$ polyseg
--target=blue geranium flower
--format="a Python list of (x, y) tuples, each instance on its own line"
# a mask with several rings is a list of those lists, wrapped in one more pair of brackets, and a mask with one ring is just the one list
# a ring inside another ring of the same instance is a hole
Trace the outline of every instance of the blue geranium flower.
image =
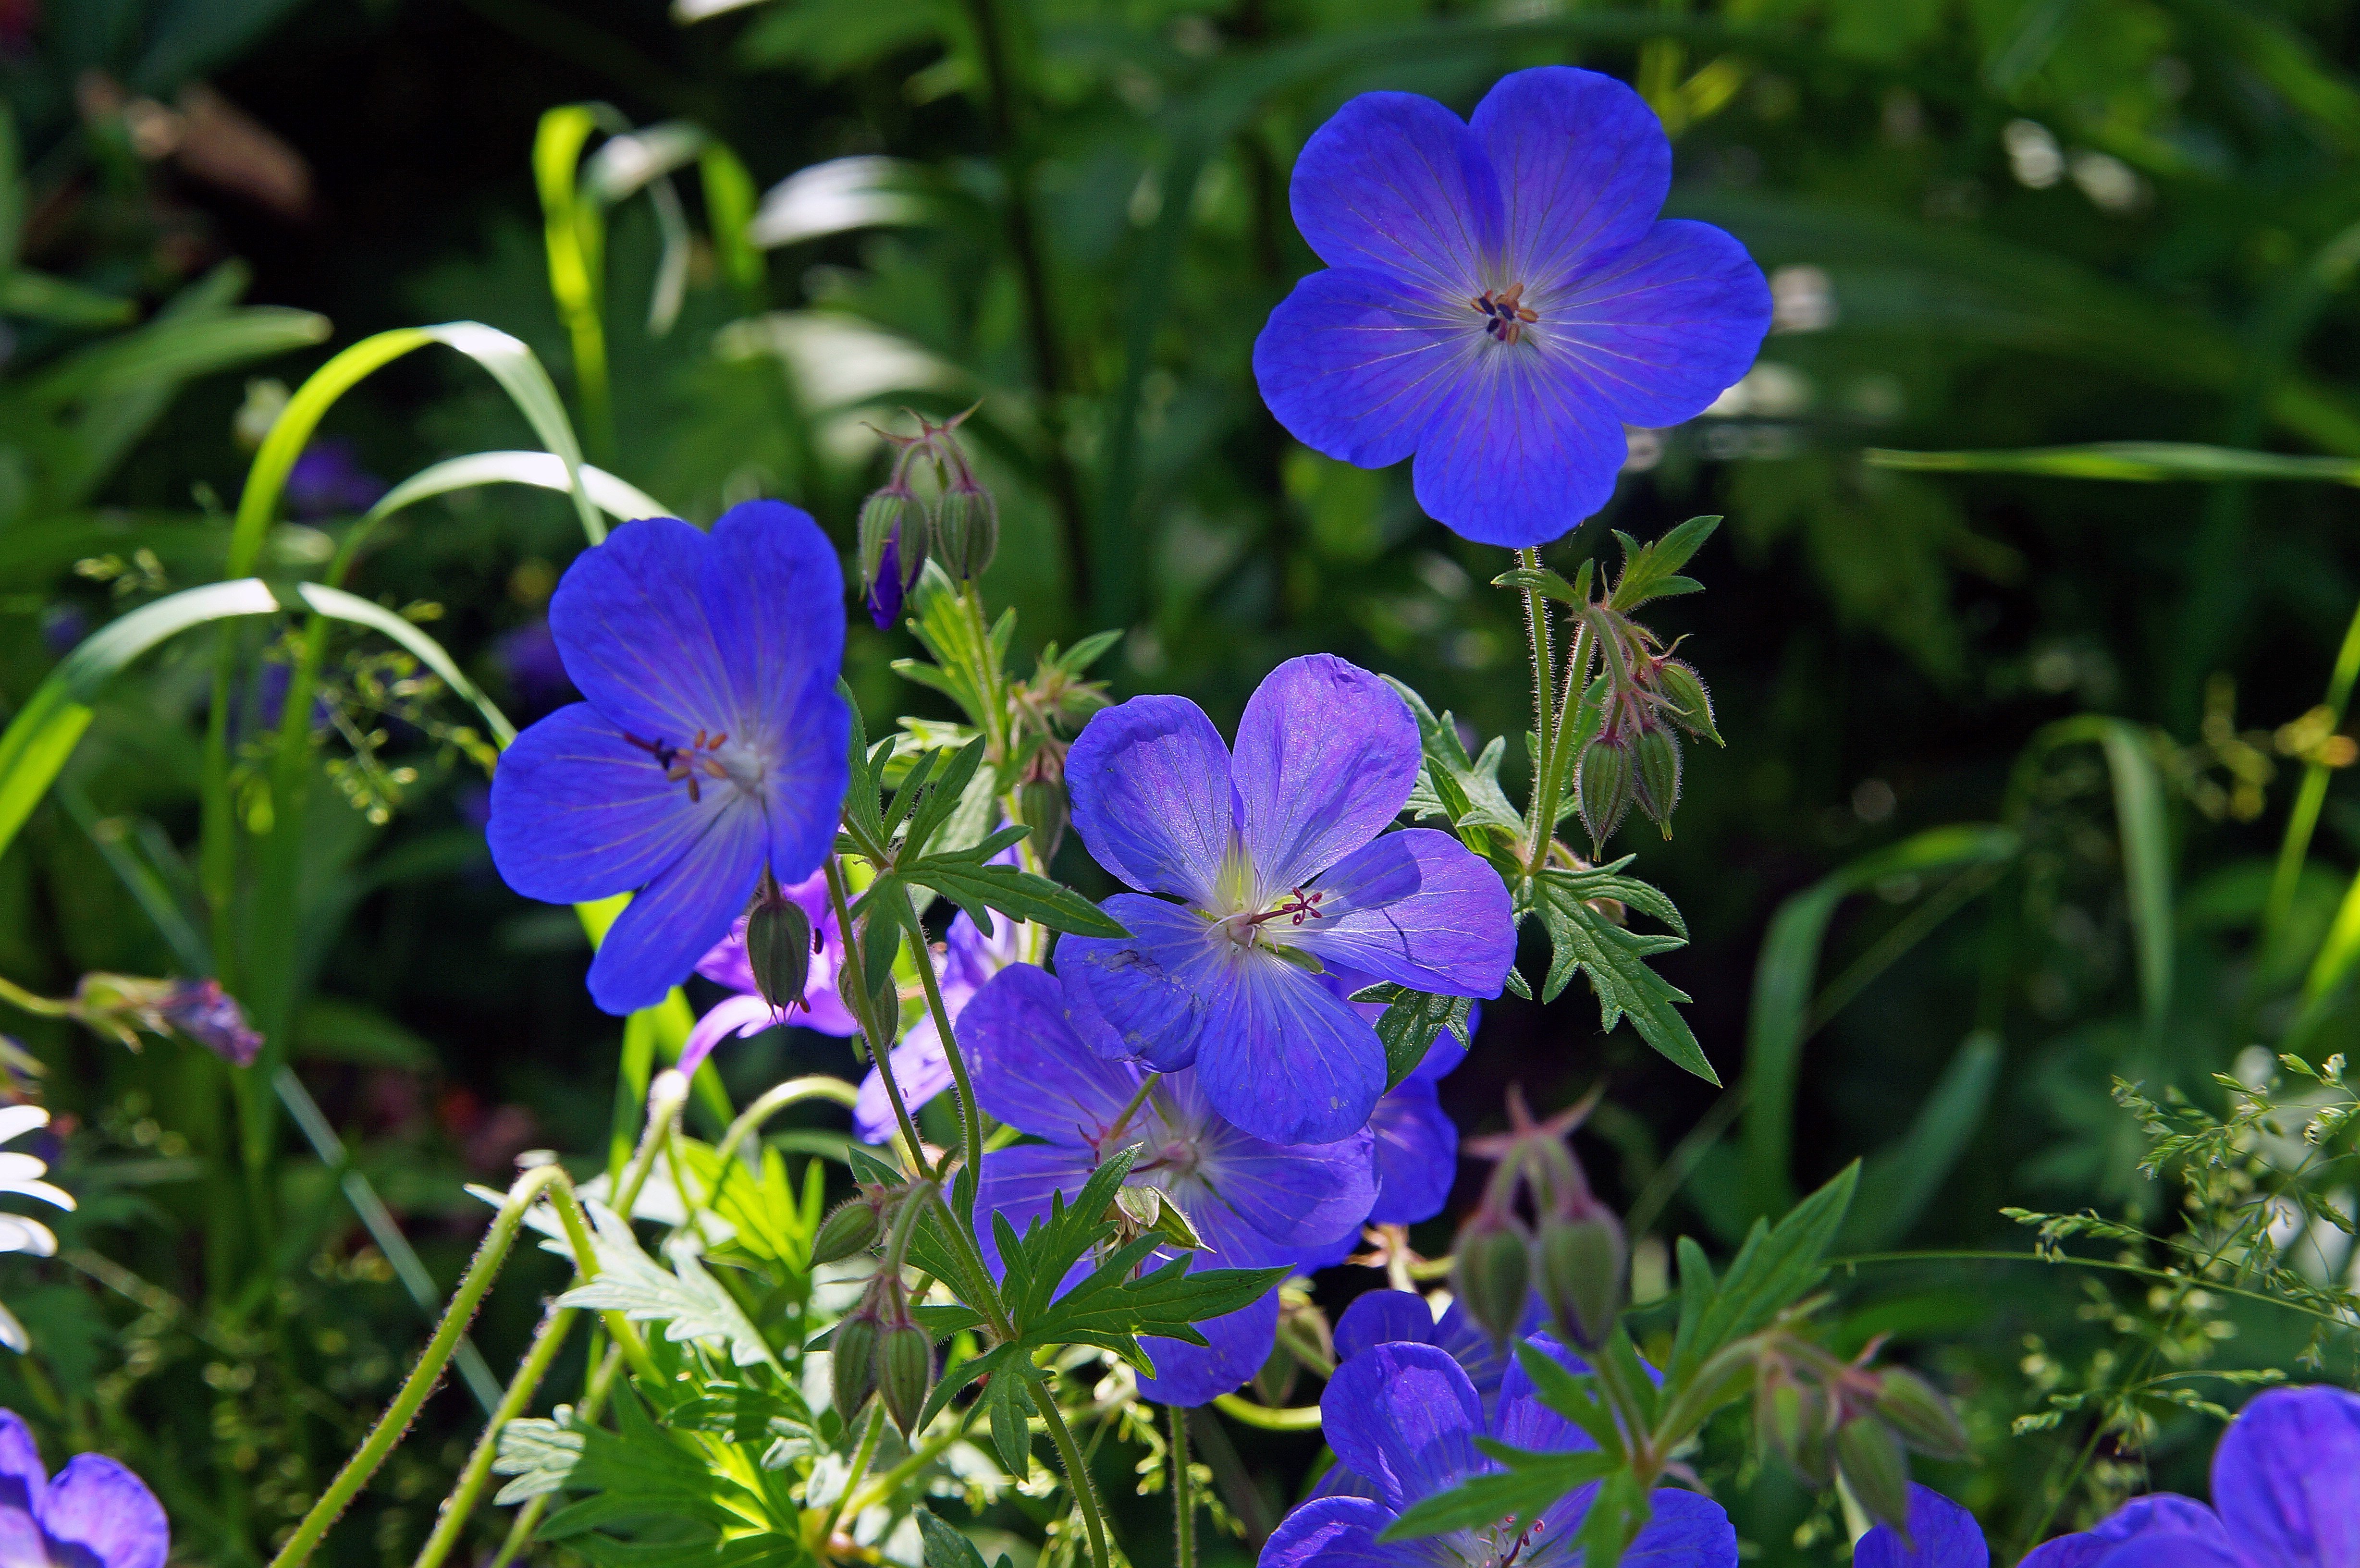
[(617, 1015), (655, 1004), (727, 933), (746, 906), (766, 863), (782, 886), (803, 881), (830, 851), (848, 777), (849, 709), (837, 691), (845, 624), (841, 577), (832, 547), (806, 513), (777, 502), (750, 502), (730, 509), (708, 534), (675, 518), (630, 521), (571, 564), (550, 603), (550, 623), (568, 675), (585, 698), (530, 725), (505, 752), (494, 779), (488, 843), (499, 873), (520, 894), (554, 902), (582, 902), (631, 890), (637, 895), (610, 929), (589, 971), (590, 992), (600, 1007)]
[[(1499, 1466), (1475, 1448), (1479, 1435), (1528, 1450), (1566, 1451), (1595, 1447), (1586, 1434), (1541, 1403), (1521, 1366), (1508, 1367), (1496, 1409), (1488, 1415), (1466, 1371), (1442, 1348), (1425, 1343), (1386, 1343), (1340, 1363), (1321, 1398), (1323, 1431), (1345, 1475), (1322, 1481), (1333, 1488), (1294, 1509), (1263, 1545), (1259, 1568), (1434, 1568), (1434, 1564), (1516, 1562), (1529, 1568), (1570, 1568), (1579, 1561), (1574, 1540), (1595, 1487), (1581, 1487), (1546, 1508), (1516, 1538), (1496, 1526), (1401, 1542), (1379, 1542), (1378, 1535), (1415, 1504)], [(1694, 1493), (1666, 1487), (1653, 1494), (1654, 1517), (1622, 1559), (1636, 1568), (1734, 1568), (1737, 1555), (1734, 1528), (1719, 1504)], [(1544, 1335), (1530, 1341), (1575, 1371), (1587, 1367)]]
[(166, 1511), (138, 1476), (115, 1460), (94, 1453), (76, 1455), (53, 1476), (48, 1474), (28, 1428), (13, 1410), (0, 1410), (0, 1562), (11, 1568), (163, 1568), (170, 1541)]
[[(1370, 1136), (1364, 1129), (1326, 1145), (1281, 1147), (1251, 1136), (1225, 1120), (1207, 1103), (1197, 1073), (1185, 1070), (1153, 1079), (1135, 1065), (1109, 1060), (1083, 1042), (1059, 982), (1034, 965), (1018, 964), (1000, 972), (968, 1002), (957, 1024), (983, 1111), (1042, 1140), (991, 1151), (983, 1160), (978, 1195), (978, 1214), (1000, 1213), (1019, 1232), (1048, 1210), (1053, 1192), (1073, 1199), (1107, 1155), (1143, 1144), (1126, 1184), (1158, 1189), (1178, 1208), (1209, 1247), (1202, 1266), (1222, 1268), (1295, 1267), (1358, 1228), (1373, 1196)], [(1141, 1384), (1145, 1397), (1166, 1404), (1198, 1406), (1245, 1383), (1267, 1359), (1274, 1342), (1279, 1306), (1274, 1290), (1247, 1308), (1196, 1324), (1207, 1346), (1153, 1336), (1142, 1342), (1158, 1370)], [(1000, 1266), (989, 1225), (978, 1227), (995, 1273)]]
[[(2051, 1540), (2026, 1557), (2020, 1568), (2348, 1568), (2360, 1562), (2360, 1395), (2325, 1386), (2267, 1390), (2248, 1403), (2223, 1435), (2211, 1471), (2212, 1507), (2169, 1493), (2134, 1498), (2092, 1530)], [(1967, 1510), (1923, 1486), (1911, 1487), (1909, 1545), (1883, 1525), (1863, 1535), (1853, 1555), (1858, 1568), (1986, 1568), (1989, 1554), (1983, 1534)]]
[[(1383, 1289), (1362, 1292), (1349, 1302), (1336, 1322), (1332, 1336), (1335, 1356), (1339, 1365), (1389, 1343), (1410, 1342), (1437, 1345), (1459, 1364), (1476, 1390), (1488, 1421), (1495, 1409), (1513, 1358), (1513, 1340), (1501, 1341), (1470, 1318), (1461, 1303), (1454, 1299), (1437, 1320), (1426, 1298), (1413, 1291)], [(1518, 1328), (1516, 1339), (1536, 1334), (1548, 1314), (1540, 1297), (1534, 1291)]]
[(1624, 425), (1659, 427), (1691, 419), (1747, 371), (1770, 322), (1771, 299), (1763, 276), (1739, 242), (1710, 224), (1657, 219), (1669, 185), (1671, 149), (1655, 113), (1625, 84), (1586, 70), (1547, 66), (1507, 75), (1479, 103), (1471, 125), (1432, 99), (1392, 92), (1354, 98), (1310, 138), (1294, 169), (1290, 200), (1298, 229), (1330, 269), (1307, 276), (1273, 312), (1253, 348), (1254, 372), (1272, 412), (1300, 441), (1327, 455), (1368, 468), (1415, 455), (1415, 495), (1427, 513), (1470, 539), (1520, 548), (1552, 540), (1606, 503), (1626, 453)]
[(1161, 1071), (1195, 1066), (1204, 1096), (1221, 1116), (1253, 1135), (1281, 1144), (1332, 1142), (1365, 1126), (1385, 1085), (1384, 1050), (1371, 1023), (1323, 984), (1318, 970), (1332, 964), (1429, 993), (1488, 997), (1500, 992), (1514, 953), (1511, 900), (1497, 873), (1449, 834), (1426, 829), (1382, 832), (1404, 807), (1421, 760), (1416, 726), (1402, 699), (1375, 676), (1332, 656), (1312, 655), (1279, 666), (1247, 703), (1233, 757), (1200, 708), (1178, 696), (1142, 696), (1092, 716), (1065, 763), (1076, 829), (1098, 863), (1141, 893), (1114, 896), (1104, 908), (1133, 935), (1126, 939), (1063, 938), (1056, 960), (1077, 1005), (1096, 1013), (1111, 1032), (1095, 1038)]

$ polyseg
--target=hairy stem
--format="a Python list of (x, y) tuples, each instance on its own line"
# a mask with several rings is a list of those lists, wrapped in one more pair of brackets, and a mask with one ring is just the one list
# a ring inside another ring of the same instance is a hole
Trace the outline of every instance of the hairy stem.
[[(969, 1192), (979, 1180), (983, 1135), (981, 1114), (968, 1070), (956, 1040), (951, 1021), (912, 902), (905, 887), (901, 894), (906, 941), (920, 975), (927, 1004), (952, 1073), (962, 1124), (962, 1158), (967, 1171)], [(881, 1075), (890, 1083), (894, 1077), (889, 1060), (880, 1063)]]
[(882, 1402), (873, 1402), (869, 1420), (847, 1475), (845, 1486), (823, 1519), (815, 1546), (818, 1552), (825, 1554), (856, 1485), (866, 1473), (880, 1439), (884, 1418)]
[(1171, 1447), (1167, 1458), (1174, 1505), (1175, 1568), (1195, 1568), (1194, 1515), (1196, 1510), (1190, 1471), (1185, 1410), (1174, 1405), (1167, 1408)]
[(1077, 1506), (1083, 1513), (1095, 1568), (1109, 1568), (1109, 1561), (1103, 1520), (1086, 1463), (1049, 1388), (1042, 1382), (1027, 1382), (1033, 1403), (1042, 1415), (1058, 1452)]
[(435, 1528), (413, 1562), (413, 1568), (439, 1568), (464, 1530), (488, 1481), (501, 1430), (526, 1409), (566, 1339), (575, 1313), (573, 1309), (552, 1307), (547, 1311), (530, 1349), (498, 1406), (494, 1410), (452, 1494), (442, 1502)]
[[(832, 908), (846, 951), (838, 977), (838, 993), (849, 1001), (857, 1023), (860, 1026), (893, 1109), (913, 1171), (925, 1171), (923, 1146), (890, 1063), (893, 1032), (881, 1029), (874, 1016), (874, 998), (866, 995), (864, 952), (852, 944), (853, 927), (840, 856), (829, 856), (825, 865)], [(852, 984), (844, 984), (848, 974)]]
[[(1557, 736), (1551, 713), (1554, 669), (1552, 637), (1546, 601), (1536, 587), (1523, 588), (1528, 638), (1532, 659), (1535, 729), (1539, 753), (1535, 771), (1528, 820), (1529, 838), (1525, 858), (1528, 868), (1535, 870), (1543, 865), (1553, 828), (1553, 800), (1546, 800), (1541, 792), (1553, 778)], [(1530, 572), (1541, 570), (1537, 549), (1527, 548), (1517, 550), (1517, 564)]]
[[(506, 1568), (525, 1544), (529, 1543), (554, 1493), (532, 1497), (519, 1511), (489, 1568)], [(610, 1348), (585, 1381), (586, 1394), (577, 1408), (575, 1421), (584, 1423), (595, 1422), (603, 1410), (604, 1403), (619, 1371), (621, 1361), (619, 1348)]]

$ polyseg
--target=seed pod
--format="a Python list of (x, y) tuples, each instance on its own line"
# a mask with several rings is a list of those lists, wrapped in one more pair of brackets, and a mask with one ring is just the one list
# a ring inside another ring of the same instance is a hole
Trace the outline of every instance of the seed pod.
[(746, 954), (759, 993), (774, 1009), (803, 1006), (813, 953), (813, 935), (810, 919), (801, 906), (783, 896), (766, 872), (763, 890), (748, 916), (745, 935)]
[(1937, 1460), (1963, 1460), (1971, 1454), (1968, 1432), (1950, 1402), (1923, 1378), (1905, 1368), (1886, 1368), (1879, 1374), (1881, 1388), (1874, 1407), (1905, 1445)]
[(924, 1330), (904, 1316), (884, 1328), (876, 1350), (878, 1388), (889, 1415), (906, 1439), (911, 1434), (933, 1383), (932, 1345)]
[(1670, 838), (1670, 822), (1680, 794), (1682, 768), (1680, 743), (1668, 728), (1652, 722), (1642, 727), (1632, 745), (1633, 795), (1642, 811), (1660, 827), (1666, 839)]
[(993, 560), (999, 540), (999, 527), (995, 499), (962, 468), (943, 494), (934, 519), (935, 557), (954, 579), (969, 582), (982, 575)]
[(1519, 1327), (1530, 1290), (1529, 1236), (1522, 1224), (1513, 1217), (1480, 1209), (1459, 1234), (1453, 1273), (1453, 1290), (1468, 1312), (1496, 1342), (1509, 1339)]
[(1711, 740), (1718, 746), (1725, 744), (1717, 732), (1709, 691), (1693, 667), (1679, 659), (1666, 659), (1655, 671), (1655, 685), (1669, 705), (1668, 715), (1690, 735)]
[(814, 1267), (841, 1261), (873, 1247), (882, 1230), (878, 1206), (864, 1195), (857, 1195), (834, 1209), (822, 1223), (813, 1240), (811, 1260)]
[(1874, 1415), (1859, 1415), (1847, 1420), (1837, 1431), (1834, 1443), (1836, 1463), (1843, 1479), (1863, 1508), (1877, 1520), (1890, 1526), (1907, 1542), (1908, 1467), (1906, 1454), (1891, 1429)]
[(856, 1311), (839, 1323), (830, 1342), (832, 1356), (832, 1402), (840, 1419), (848, 1428), (876, 1389), (880, 1329), (874, 1301), (865, 1296)]
[(1542, 1220), (1536, 1244), (1538, 1285), (1562, 1338), (1593, 1348), (1602, 1344), (1612, 1329), (1622, 1300), (1626, 1250), (1622, 1226), (1611, 1211), (1593, 1203), (1585, 1214), (1570, 1218), (1553, 1214)]
[(1611, 733), (1600, 736), (1584, 753), (1580, 762), (1577, 788), (1579, 814), (1595, 845), (1600, 847), (1610, 838), (1629, 809), (1633, 792), (1633, 767), (1629, 746), (1622, 735)]

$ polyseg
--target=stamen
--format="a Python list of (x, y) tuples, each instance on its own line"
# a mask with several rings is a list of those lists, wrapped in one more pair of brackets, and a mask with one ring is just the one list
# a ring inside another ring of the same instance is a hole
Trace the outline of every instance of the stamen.
[(1502, 290), (1487, 290), (1480, 296), (1470, 299), (1470, 305), (1485, 321), (1485, 332), (1503, 343), (1513, 344), (1520, 339), (1523, 326), (1538, 321), (1537, 312), (1521, 303), (1524, 284), (1518, 282)]

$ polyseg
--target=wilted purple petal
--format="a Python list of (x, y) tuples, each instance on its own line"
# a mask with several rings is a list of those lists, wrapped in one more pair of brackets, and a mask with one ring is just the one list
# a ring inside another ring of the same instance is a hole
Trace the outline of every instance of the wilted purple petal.
[(224, 991), (217, 979), (179, 980), (158, 1004), (163, 1018), (178, 1032), (238, 1067), (252, 1065), (264, 1043), (262, 1035), (252, 1028), (236, 999)]

